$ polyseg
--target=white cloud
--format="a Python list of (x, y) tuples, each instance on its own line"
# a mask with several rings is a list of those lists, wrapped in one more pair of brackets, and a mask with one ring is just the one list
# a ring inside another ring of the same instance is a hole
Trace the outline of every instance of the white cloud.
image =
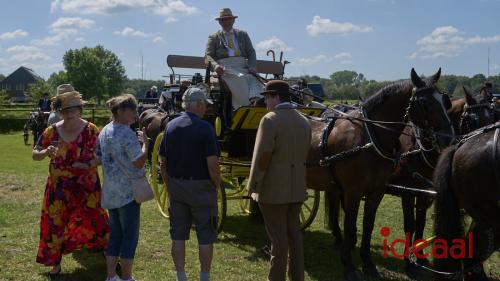
[(168, 17), (165, 21), (165, 23), (170, 23), (177, 22), (178, 20), (177, 18), (173, 17)]
[(40, 50), (38, 47), (33, 46), (19, 45), (14, 45), (16, 46), (9, 47), (6, 51), (10, 56), (10, 61), (16, 62), (35, 61), (47, 61), (51, 60), (51, 58)]
[(161, 43), (165, 42), (163, 38), (160, 36), (158, 36), (152, 39), (154, 40), (151, 40), (155, 43)]
[(63, 29), (89, 29), (93, 27), (95, 23), (95, 21), (78, 17), (62, 17), (58, 19), (51, 25), (52, 30), (55, 31)]
[(452, 26), (442, 26), (436, 28), (428, 35), (420, 39), (416, 42), (418, 49), (408, 56), (410, 59), (421, 58), (429, 58), (452, 57), (457, 56), (465, 50), (468, 46), (476, 44), (493, 43), (500, 42), (500, 34), (486, 37), (477, 36), (468, 37), (456, 28)]
[(152, 35), (142, 31), (136, 30), (130, 27), (125, 27), (123, 30), (114, 32), (115, 35), (127, 36), (142, 37), (147, 37)]
[(179, 15), (191, 15), (199, 12), (198, 8), (186, 4), (181, 0), (95, 0), (91, 1), (87, 0), (52, 0), (51, 5), (51, 11), (54, 12), (58, 10), (65, 12), (77, 14), (113, 14), (136, 9), (137, 10), (143, 10), (154, 14), (171, 17)]
[(339, 60), (341, 64), (352, 64), (352, 56), (350, 52), (342, 52), (335, 55), (335, 59)]
[(328, 62), (332, 60), (333, 59), (329, 57), (321, 54), (311, 58), (300, 58), (292, 59), (291, 61), (291, 65), (296, 66), (309, 66), (320, 63), (321, 62)]
[(95, 25), (95, 21), (78, 17), (62, 17), (53, 22), (50, 26), (50, 31), (51, 35), (41, 38), (32, 40), (32, 44), (39, 46), (56, 46), (60, 45), (62, 41), (68, 41), (72, 39), (76, 35), (80, 34), (82, 29), (90, 29)]
[(9, 40), (18, 38), (22, 37), (26, 37), (28, 34), (29, 33), (21, 29), (17, 29), (17, 30), (11, 32), (7, 32), (0, 34), (0, 40)]
[(373, 31), (373, 27), (361, 25), (356, 25), (352, 23), (348, 22), (343, 23), (332, 21), (329, 19), (323, 19), (319, 16), (313, 16), (312, 23), (306, 26), (307, 32), (312, 36), (317, 36), (321, 34), (346, 34), (360, 32), (369, 32)]
[(267, 51), (270, 50), (285, 51), (289, 51), (293, 50), (293, 48), (288, 46), (282, 40), (275, 36), (272, 36), (271, 38), (261, 41), (256, 44), (256, 47), (257, 51), (262, 53)]
[(76, 42), (83, 42), (84, 40), (84, 38), (83, 37), (79, 37), (74, 40)]
[(500, 68), (500, 66), (498, 64), (494, 64), (494, 63), (490, 65), (490, 69), (492, 70), (496, 70)]

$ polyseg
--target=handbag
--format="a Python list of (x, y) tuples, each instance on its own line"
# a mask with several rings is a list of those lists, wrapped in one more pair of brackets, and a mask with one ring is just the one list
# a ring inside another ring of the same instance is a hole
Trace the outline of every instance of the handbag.
[(134, 198), (136, 202), (140, 204), (147, 201), (151, 200), (155, 198), (155, 195), (144, 173), (140, 178), (132, 178), (128, 172), (127, 171), (125, 166), (116, 159), (114, 158), (112, 154), (111, 155), (114, 160), (116, 164), (117, 162), (122, 170), (130, 180), (131, 182), (133, 193)]

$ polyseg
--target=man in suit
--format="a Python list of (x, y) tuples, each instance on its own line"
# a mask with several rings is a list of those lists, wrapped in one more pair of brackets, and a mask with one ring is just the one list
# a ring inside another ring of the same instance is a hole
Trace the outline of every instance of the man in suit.
[(45, 112), (49, 112), (51, 111), (50, 108), (51, 101), (48, 96), (48, 93), (44, 93), (42, 99), (39, 100), (38, 105), (39, 110)]
[(306, 161), (311, 139), (311, 130), (308, 120), (296, 110), (290, 102), (289, 86), (286, 82), (279, 80), (268, 82), (263, 93), (266, 101), (266, 106), (269, 111), (261, 120), (257, 133), (248, 185), (249, 189), (249, 194), (258, 204), (263, 216), (267, 232), (272, 244), (271, 267), (268, 277), (269, 281), (284, 281), (286, 277), (286, 269), (288, 261), (288, 274), (291, 281), (304, 281), (304, 264), (302, 234), (300, 230), (299, 212), (302, 204), (306, 199)]
[(237, 16), (234, 16), (229, 8), (222, 8), (219, 17), (215, 19), (219, 22), (221, 29), (209, 36), (205, 52), (205, 63), (211, 65), (211, 69), (216, 72), (229, 88), (232, 94), (232, 104), (234, 109), (249, 104), (249, 99), (258, 98), (262, 88), (261, 84), (253, 75), (257, 74), (256, 67), (256, 54), (249, 36), (245, 31), (233, 28), (234, 23)]

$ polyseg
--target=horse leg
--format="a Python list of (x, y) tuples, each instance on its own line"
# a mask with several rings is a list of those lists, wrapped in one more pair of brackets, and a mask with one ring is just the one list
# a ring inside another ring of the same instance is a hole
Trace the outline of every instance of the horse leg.
[(341, 247), (341, 261), (343, 264), (345, 277), (347, 281), (361, 281), (362, 277), (358, 271), (357, 272), (353, 263), (351, 254), (352, 246), (355, 242), (357, 238), (357, 234), (356, 223), (359, 207), (360, 202), (360, 198), (350, 198), (350, 200), (344, 199), (344, 209), (345, 213), (344, 224), (344, 240)]
[(329, 225), (332, 230), (332, 234), (335, 240), (334, 243), (335, 247), (338, 248), (342, 245), (343, 239), (341, 231), (339, 224), (340, 200), (338, 189), (334, 191), (327, 191), (326, 193), (329, 206), (328, 208), (329, 214)]
[[(404, 233), (405, 237), (408, 232), (410, 239), (410, 245), (413, 244), (411, 240), (415, 231), (415, 223), (416, 225), (415, 218), (415, 196), (407, 194), (401, 194), (401, 199), (403, 212), (404, 224)], [(412, 279), (418, 279), (420, 270), (414, 265), (410, 263), (409, 259), (405, 255), (405, 271), (408, 277)], [(405, 244), (405, 254), (409, 250)]]
[[(484, 270), (482, 263), (485, 260), (495, 251), (495, 246), (494, 235), (491, 228), (486, 227), (480, 224), (475, 224), (472, 228), (470, 232), (466, 236), (466, 250), (469, 249), (469, 238), (472, 233), (472, 247), (473, 249), (472, 258), (467, 257), (463, 260), (465, 272), (465, 281), (487, 281), (489, 280)], [(466, 251), (466, 255), (469, 254), (467, 250)]]
[(376, 213), (379, 205), (383, 197), (383, 193), (373, 198), (369, 197), (365, 199), (364, 211), (363, 222), (363, 231), (360, 252), (361, 259), (363, 263), (363, 271), (368, 277), (373, 278), (379, 278), (380, 275), (374, 264), (371, 259), (370, 248), (372, 235)]
[[(426, 196), (419, 196), (417, 197), (416, 208), (416, 224), (414, 240), (423, 239), (424, 230), (425, 230), (427, 210), (432, 204), (432, 200), (430, 197)], [(421, 259), (418, 259), (419, 264), (426, 265), (426, 266), (430, 264), (429, 260), (425, 258)], [(419, 252), (419, 253), (423, 255), (423, 250)]]

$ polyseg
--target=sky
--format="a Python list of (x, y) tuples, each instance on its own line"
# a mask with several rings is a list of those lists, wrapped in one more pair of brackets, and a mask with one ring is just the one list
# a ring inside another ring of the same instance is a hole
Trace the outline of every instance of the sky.
[[(368, 80), (392, 80), (408, 78), (412, 67), (420, 74), (431, 75), (441, 66), (444, 74), (471, 76), (480, 73), (494, 75), (500, 74), (500, 0), (277, 0), (228, 1), (174, 0), (17, 0), (2, 1), (0, 21), (0, 74), (7, 75), (22, 65), (31, 68), (46, 80), (53, 72), (63, 70), (62, 57), (67, 50), (101, 45), (117, 54), (124, 65), (128, 78), (162, 79), (171, 72), (165, 63), (168, 54), (203, 56), (208, 35), (220, 29), (215, 18), (221, 8), (228, 7), (238, 16), (234, 27), (248, 32), (256, 50), (258, 59), (272, 60), (265, 51), (274, 49), (279, 60), (279, 51), (284, 51), (284, 60), (290, 61), (285, 70), (285, 76), (312, 75), (327, 77), (335, 71), (352, 70), (365, 75)], [(182, 74), (193, 74), (195, 70), (181, 70)]]

